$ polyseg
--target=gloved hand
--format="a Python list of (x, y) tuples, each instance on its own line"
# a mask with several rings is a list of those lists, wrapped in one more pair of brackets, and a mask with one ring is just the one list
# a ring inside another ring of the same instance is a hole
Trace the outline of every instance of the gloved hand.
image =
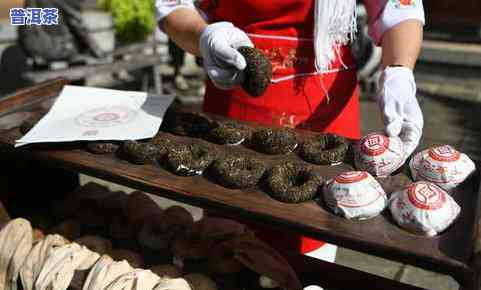
[(244, 75), (243, 71), (246, 66), (245, 58), (236, 50), (242, 46), (247, 46), (252, 47), (254, 46), (247, 34), (229, 22), (219, 22), (207, 26), (201, 35), (200, 40), (200, 51), (204, 59), (204, 66), (208, 75), (216, 87), (226, 90), (235, 88), (240, 86), (244, 79)]
[(382, 113), (386, 134), (390, 137), (399, 136), (404, 144), (405, 152), (405, 158), (409, 157), (417, 147), (420, 141), (424, 122), (422, 113), (416, 97), (416, 86), (412, 70), (406, 67), (387, 67), (382, 74), (380, 81), (380, 92), (377, 97), (378, 104)]

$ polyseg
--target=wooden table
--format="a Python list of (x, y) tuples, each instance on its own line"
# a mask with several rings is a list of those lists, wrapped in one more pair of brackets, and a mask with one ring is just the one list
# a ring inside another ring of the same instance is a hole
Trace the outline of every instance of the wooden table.
[[(258, 189), (240, 190), (230, 190), (215, 184), (202, 176), (190, 177), (179, 177), (154, 165), (136, 166), (110, 155), (93, 155), (73, 145), (44, 149), (38, 147), (14, 149), (13, 144), (21, 135), (17, 128), (23, 114), (48, 101), (58, 93), (64, 84), (63, 80), (59, 80), (21, 91), (0, 101), (0, 128), (4, 128), (0, 135), (0, 151), (4, 156), (34, 160), (50, 166), (93, 176), (158, 195), (216, 211), (248, 221), (286, 230), (322, 240), (352, 249), (451, 275), (466, 289), (472, 289), (476, 279), (471, 260), (477, 234), (480, 203), (479, 184), (479, 172), (465, 183), (461, 187), (453, 196), (463, 208), (462, 214), (453, 226), (437, 238), (426, 238), (406, 233), (393, 223), (388, 212), (372, 220), (361, 222), (349, 221), (333, 215), (321, 205), (315, 202), (309, 202), (295, 205), (282, 203), (274, 200)], [(410, 289), (419, 289), (336, 265), (310, 259), (306, 257), (299, 257), (292, 262), (305, 283), (311, 283), (313, 279), (318, 279), (328, 289)], [(350, 169), (349, 164), (331, 167), (315, 166), (325, 177), (332, 177), (341, 172)], [(296, 155), (292, 154), (287, 156), (275, 157), (263, 157), (273, 164), (278, 159), (297, 159)], [(300, 136), (311, 137), (313, 133), (299, 131)]]

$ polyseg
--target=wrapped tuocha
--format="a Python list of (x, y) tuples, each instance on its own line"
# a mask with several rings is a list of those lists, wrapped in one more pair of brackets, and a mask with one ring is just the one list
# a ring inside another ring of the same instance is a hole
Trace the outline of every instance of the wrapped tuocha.
[(460, 212), (460, 207), (449, 194), (434, 184), (425, 181), (421, 181), (412, 184), (405, 189), (401, 191), (394, 193), (390, 200), (390, 210), (393, 217), (397, 224), (404, 229), (412, 233), (433, 237), (447, 229), (455, 220), (458, 216)]
[(325, 202), (331, 209), (334, 213), (342, 216), (348, 219), (353, 219), (362, 220), (372, 218), (377, 216), (386, 208), (388, 199), (383, 189), (376, 179), (373, 178), (369, 173), (362, 171), (352, 171), (343, 173), (333, 179), (328, 181), (324, 187), (323, 193)]
[(411, 174), (416, 181), (428, 181), (437, 185), (443, 189), (449, 192), (469, 177), (476, 169), (474, 162), (465, 154), (458, 151), (450, 145), (442, 145), (425, 150), (418, 153), (411, 159), (410, 164)]
[(381, 133), (371, 133), (362, 138), (355, 147), (355, 165), (358, 170), (366, 171), (377, 177), (386, 177), (398, 169), (404, 164), (405, 158), (405, 153), (403, 143), (399, 137), (389, 137)]

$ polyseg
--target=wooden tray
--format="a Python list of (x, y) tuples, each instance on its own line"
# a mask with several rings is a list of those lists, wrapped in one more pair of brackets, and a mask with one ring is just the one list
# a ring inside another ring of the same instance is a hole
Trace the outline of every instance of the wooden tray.
[[(461, 215), (454, 225), (441, 235), (434, 238), (421, 237), (407, 233), (395, 225), (390, 218), (388, 209), (383, 215), (371, 220), (359, 222), (346, 220), (336, 216), (315, 202), (310, 202), (296, 205), (280, 203), (259, 190), (230, 190), (209, 181), (202, 176), (190, 177), (180, 177), (153, 165), (139, 166), (130, 164), (111, 155), (94, 155), (82, 150), (65, 148), (49, 149), (32, 148), (14, 149), (13, 144), (21, 135), (17, 128), (25, 113), (49, 102), (62, 89), (63, 81), (57, 81), (20, 92), (0, 101), (0, 124), (4, 129), (0, 135), (0, 150), (39, 160), (72, 171), (83, 173), (115, 182), (162, 196), (224, 213), (248, 221), (260, 223), (320, 239), (345, 247), (394, 260), (411, 264), (451, 275), (461, 282), (471, 274), (469, 266), (477, 231), (477, 223), (480, 204), (479, 183), (480, 179), (479, 171), (452, 195), (462, 208)], [(316, 167), (327, 177), (332, 177), (341, 172), (350, 169), (348, 165), (330, 167)], [(300, 135), (311, 134), (299, 131)], [(286, 158), (298, 158), (292, 155)], [(266, 157), (273, 160), (277, 157)]]

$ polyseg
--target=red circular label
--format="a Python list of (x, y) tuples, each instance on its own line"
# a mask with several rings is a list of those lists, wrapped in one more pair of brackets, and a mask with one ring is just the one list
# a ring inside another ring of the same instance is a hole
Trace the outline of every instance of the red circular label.
[(371, 156), (377, 156), (383, 154), (389, 147), (389, 139), (388, 137), (381, 134), (375, 133), (365, 136), (361, 141), (361, 149), (364, 154)]
[(423, 182), (418, 182), (409, 187), (407, 192), (409, 200), (414, 206), (420, 209), (429, 210), (436, 210), (440, 208), (445, 204), (446, 200), (446, 193), (441, 190), (434, 185)]
[(76, 117), (76, 123), (83, 127), (111, 127), (115, 126), (129, 123), (135, 119), (137, 115), (137, 112), (127, 107), (123, 106), (110, 106), (108, 107), (102, 107), (93, 109), (85, 112)]
[(448, 145), (443, 145), (445, 146), (441, 146), (430, 149), (428, 153), (431, 158), (437, 161), (449, 162), (453, 162), (459, 160), (460, 156), (460, 152), (459, 152), (452, 147)]
[(120, 119), (120, 114), (114, 113), (102, 113), (93, 117), (95, 121), (102, 122), (110, 121), (114, 121)]
[(352, 171), (350, 172), (346, 172), (339, 175), (335, 178), (335, 182), (342, 184), (347, 184), (359, 182), (367, 178), (368, 178), (368, 174), (366, 172), (360, 171)]

